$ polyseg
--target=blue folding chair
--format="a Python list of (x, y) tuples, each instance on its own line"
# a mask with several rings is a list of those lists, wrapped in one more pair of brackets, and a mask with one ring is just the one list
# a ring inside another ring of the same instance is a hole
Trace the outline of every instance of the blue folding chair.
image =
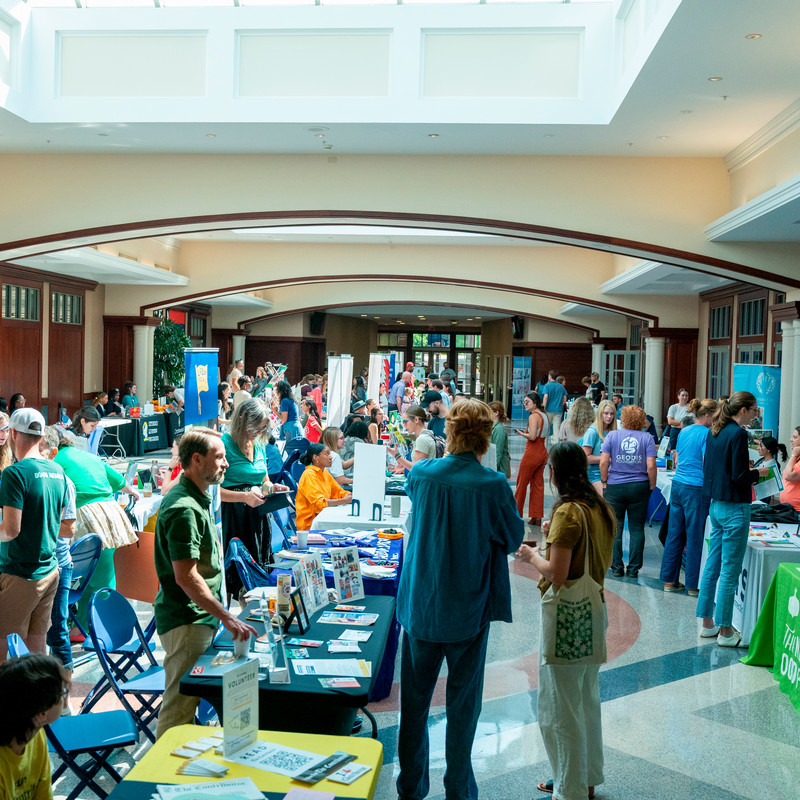
[(241, 540), (234, 536), (229, 543), (225, 556), (225, 570), (229, 570), (231, 566), (235, 568), (246, 591), (250, 591), (256, 588), (271, 585), (270, 576), (253, 558)]
[(296, 437), (286, 442), (283, 450), (284, 458), (288, 460), (288, 457), (296, 452), (298, 453), (298, 457), (303, 454), (307, 450), (311, 443), (306, 437)]
[(298, 461), (291, 465), (290, 470), (290, 475), (297, 485), (298, 484), (302, 475), (306, 468), (306, 466)]
[(88, 633), (79, 622), (73, 607), (78, 603), (97, 566), (103, 547), (102, 538), (96, 534), (91, 534), (78, 539), (70, 548), (70, 554), (73, 562), (72, 585), (68, 593), (69, 618), (80, 631), (84, 637), (88, 639)]
[(303, 450), (294, 450), (286, 459), (280, 472), (273, 483), (284, 484), (286, 477), (290, 475), (290, 471), (293, 464), (297, 462), (300, 457), (307, 449), (307, 447)]
[[(115, 590), (104, 587), (93, 594), (89, 604), (89, 632), (108, 686), (114, 693), (125, 709), (131, 713), (137, 726), (152, 742), (156, 737), (149, 727), (157, 718), (165, 686), (164, 669), (157, 664), (134, 611), (128, 600)], [(134, 637), (138, 637), (141, 653), (146, 662), (144, 670), (132, 677), (126, 677), (119, 664), (131, 661), (127, 655), (113, 656)], [(140, 703), (138, 708), (132, 707), (131, 698)]]
[[(94, 780), (102, 768), (118, 784), (123, 777), (106, 761), (117, 748), (138, 744), (139, 738), (137, 727), (130, 712), (122, 710), (114, 710), (87, 715), (63, 716), (45, 729), (50, 751), (59, 755), (61, 763), (52, 773), (53, 784), (68, 768), (77, 776), (78, 782), (66, 799), (75, 800), (81, 796), (85, 797), (84, 789), (88, 789), (101, 798), (106, 798), (109, 794)], [(9, 657), (17, 657), (29, 653), (27, 648), (18, 634), (10, 634), (7, 638)], [(89, 757), (79, 763), (78, 758), (84, 755)]]

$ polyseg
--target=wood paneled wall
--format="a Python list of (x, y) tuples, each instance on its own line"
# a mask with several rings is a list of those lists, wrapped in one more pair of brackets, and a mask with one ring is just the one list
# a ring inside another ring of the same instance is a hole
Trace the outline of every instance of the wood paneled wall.
[(566, 378), (566, 389), (571, 394), (582, 394), (586, 390), (581, 383), (581, 379), (590, 373), (592, 356), (590, 343), (582, 344), (537, 342), (514, 346), (513, 351), (514, 356), (532, 357), (532, 371), (531, 386), (535, 386), (549, 370), (553, 369)]

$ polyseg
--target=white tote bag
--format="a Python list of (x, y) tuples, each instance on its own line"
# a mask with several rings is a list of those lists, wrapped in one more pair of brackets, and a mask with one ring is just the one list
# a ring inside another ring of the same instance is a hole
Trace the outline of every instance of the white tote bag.
[(541, 613), (541, 640), (540, 657), (542, 663), (553, 665), (581, 665), (605, 663), (607, 657), (605, 635), (605, 610), (601, 592), (602, 586), (592, 579), (589, 570), (589, 539), (588, 524), (582, 507), (577, 504), (583, 518), (583, 531), (586, 537), (584, 572), (580, 578), (567, 582), (557, 589), (552, 584), (542, 598)]

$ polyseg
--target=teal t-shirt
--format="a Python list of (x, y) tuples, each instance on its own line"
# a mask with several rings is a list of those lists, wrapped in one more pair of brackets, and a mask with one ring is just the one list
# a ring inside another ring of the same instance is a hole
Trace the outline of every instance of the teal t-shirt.
[(56, 547), (63, 508), (67, 501), (67, 485), (63, 469), (57, 464), (44, 458), (27, 458), (4, 469), (0, 486), (0, 505), (22, 510), (21, 528), (18, 536), (12, 541), (0, 544), (0, 572), (31, 580), (38, 580), (48, 576), (57, 566)]
[(196, 558), (198, 572), (208, 586), (213, 596), (221, 602), (221, 585), (222, 577), (218, 536), (210, 511), (211, 498), (182, 474), (179, 481), (166, 495), (160, 507), (155, 529), (154, 560), (160, 586), (154, 605), (158, 634), (161, 635), (177, 627), (190, 624), (205, 624), (216, 628), (218, 620), (189, 599), (183, 589), (176, 582), (172, 562)]
[[(584, 446), (592, 448), (591, 455), (600, 456), (601, 454), (602, 441), (595, 424), (592, 424), (586, 431), (583, 436), (577, 443), (582, 447)], [(599, 464), (589, 464), (587, 472), (589, 481), (594, 483), (600, 481), (601, 477)]]
[(61, 447), (55, 458), (55, 462), (61, 466), (66, 474), (73, 482), (76, 488), (76, 506), (80, 508), (90, 503), (113, 499), (113, 494), (121, 490), (125, 485), (125, 480), (123, 476), (115, 471), (98, 457), (77, 447)]
[(223, 433), (222, 438), (226, 453), (226, 458), (229, 464), (222, 485), (225, 488), (244, 485), (251, 486), (260, 486), (266, 478), (268, 471), (268, 456), (266, 447), (255, 441), (254, 446), (254, 457), (253, 462), (249, 461), (232, 438), (229, 433)]
[(124, 395), (121, 400), (122, 404), (125, 408), (138, 407), (140, 404), (138, 397), (135, 395)]

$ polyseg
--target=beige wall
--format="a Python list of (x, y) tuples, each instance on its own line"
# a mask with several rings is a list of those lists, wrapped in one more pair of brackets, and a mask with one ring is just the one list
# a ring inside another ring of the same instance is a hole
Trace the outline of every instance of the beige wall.
[(104, 325), (103, 320), (105, 301), (105, 289), (104, 285), (98, 285), (95, 291), (89, 291), (85, 293), (84, 383), (83, 389), (84, 393), (104, 391), (110, 388), (102, 386), (103, 368)]
[(740, 206), (800, 173), (800, 128), (773, 145), (743, 166), (730, 173), (730, 204), (731, 210)]

